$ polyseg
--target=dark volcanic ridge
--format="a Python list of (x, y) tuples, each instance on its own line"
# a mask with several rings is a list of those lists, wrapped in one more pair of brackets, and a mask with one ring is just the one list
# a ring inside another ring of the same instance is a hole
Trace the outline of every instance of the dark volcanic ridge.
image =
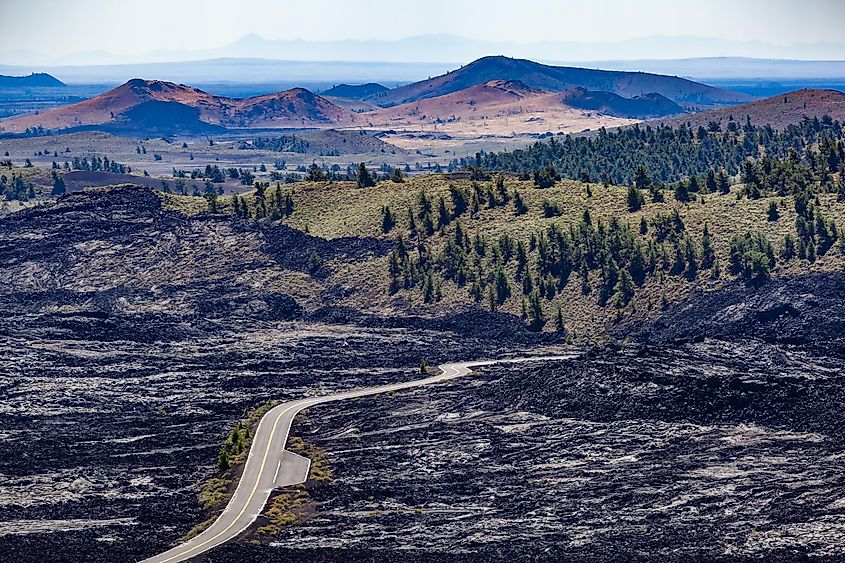
[(685, 108), (657, 92), (626, 98), (610, 92), (598, 91), (590, 91), (583, 88), (574, 88), (564, 92), (560, 99), (563, 104), (576, 108), (596, 111), (602, 114), (621, 117), (646, 119), (655, 117), (676, 115), (686, 113)]
[(47, 73), (33, 73), (26, 76), (12, 76), (0, 75), (0, 89), (35, 88), (61, 88), (66, 87), (66, 84)]
[[(257, 321), (305, 320), (372, 327), (446, 331), (493, 340), (505, 337), (514, 342), (537, 343), (560, 340), (560, 336), (531, 333), (516, 316), (470, 308), (437, 318), (410, 309), (400, 316), (387, 317), (342, 306), (335, 302), (356, 289), (333, 279), (334, 272), (371, 257), (384, 256), (393, 248), (391, 242), (371, 237), (351, 237), (326, 240), (289, 227), (278, 221), (239, 221), (227, 215), (206, 214), (191, 216), (163, 209), (159, 194), (147, 187), (125, 185), (74, 192), (51, 204), (25, 210), (0, 219), (0, 277), (15, 281), (0, 288), (0, 336), (12, 336), (30, 331), (52, 339), (59, 337), (150, 342), (162, 339), (177, 340), (213, 331), (220, 322), (249, 325)], [(291, 294), (297, 286), (287, 286), (289, 277), (306, 277), (314, 294), (298, 297)], [(311, 262), (314, 254), (321, 260), (317, 267)]]
[(673, 305), (655, 321), (643, 327), (626, 323), (616, 331), (618, 336), (631, 336), (644, 342), (660, 345), (697, 341), (707, 338), (717, 338), (726, 340), (747, 339), (758, 339), (781, 344), (800, 345), (818, 352), (845, 358), (845, 272), (812, 273), (795, 276), (777, 276), (757, 287), (738, 281), (718, 290), (707, 292), (697, 291), (689, 298)]
[(387, 87), (377, 83), (369, 83), (360, 85), (338, 84), (320, 93), (324, 96), (331, 96), (350, 99), (360, 100), (364, 98), (377, 96), (389, 90)]

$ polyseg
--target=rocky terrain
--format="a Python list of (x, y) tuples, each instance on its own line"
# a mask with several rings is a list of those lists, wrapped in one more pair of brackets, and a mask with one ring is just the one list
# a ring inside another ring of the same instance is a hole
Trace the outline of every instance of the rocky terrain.
[(66, 336), (47, 337), (33, 333), (2, 336), (2, 347), (15, 353), (3, 354), (0, 384), (2, 432), (0, 474), (0, 549), (13, 561), (132, 561), (162, 550), (206, 517), (196, 499), (201, 483), (213, 475), (215, 456), (228, 431), (245, 410), (272, 399), (284, 400), (315, 393), (416, 377), (421, 357), (433, 361), (497, 353), (501, 345), (448, 333), (253, 321), (235, 330), (223, 322), (205, 336), (159, 338), (156, 342), (139, 341), (136, 334), (113, 327), (102, 336), (72, 332)]
[[(436, 561), (841, 561), (845, 483), (838, 469), (843, 453), (842, 274), (836, 269), (803, 275), (779, 275), (762, 285), (728, 283), (705, 292), (698, 288), (649, 316), (626, 319), (612, 326), (630, 345), (584, 349), (577, 360), (487, 368), (471, 377), (444, 385), (315, 407), (292, 431), (323, 451), (333, 479), (308, 482), (309, 502), (291, 524), (270, 536), (253, 532), (203, 557), (210, 561), (309, 559), (315, 561), (395, 560)], [(450, 304), (432, 317), (418, 308), (356, 308), (373, 290), (355, 268), (384, 258), (393, 246), (384, 237), (344, 234), (353, 225), (320, 226), (309, 234), (278, 221), (241, 219), (186, 207), (192, 198), (172, 199), (135, 186), (77, 192), (0, 220), (0, 343), (7, 352), (0, 357), (0, 551), (15, 561), (132, 561), (161, 552), (209, 516), (196, 498), (204, 482), (214, 475), (217, 450), (242, 413), (265, 402), (419, 377), (419, 363), (534, 353), (563, 346), (561, 334), (529, 332), (517, 316)], [(304, 202), (297, 222), (311, 217)]]
[[(0, 368), (1, 426), (0, 549), (14, 561), (132, 561), (165, 548), (206, 517), (196, 498), (201, 483), (212, 475), (215, 457), (225, 435), (244, 410), (264, 402), (418, 376), (420, 360), (432, 362), (495, 355), (541, 338), (498, 340), (504, 327), (512, 334), (519, 323), (509, 326), (494, 315), (470, 312), (440, 321), (409, 318), (393, 322), (331, 306), (332, 271), (348, 257), (384, 253), (381, 242), (368, 239), (326, 241), (271, 222), (263, 234), (245, 223), (243, 233), (229, 218), (166, 212), (154, 192), (134, 187), (70, 194), (56, 205), (16, 212), (0, 221), (3, 287)], [(313, 251), (326, 261), (318, 265), (308, 262)]]
[(317, 561), (379, 560), (452, 561), (840, 561), (844, 555), (841, 523), (845, 480), (838, 468), (843, 452), (842, 416), (843, 374), (840, 359), (819, 357), (795, 348), (758, 342), (707, 341), (668, 348), (636, 347), (592, 353), (578, 360), (549, 364), (486, 367), (481, 376), (408, 393), (312, 408), (301, 435), (326, 450), (335, 480), (310, 488), (316, 512), (280, 533), (269, 549), (234, 543), (209, 556), (210, 561), (262, 560), (306, 558)]

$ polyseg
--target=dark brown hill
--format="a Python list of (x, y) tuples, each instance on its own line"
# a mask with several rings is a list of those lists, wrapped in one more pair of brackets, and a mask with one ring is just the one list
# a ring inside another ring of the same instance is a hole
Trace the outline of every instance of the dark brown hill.
[(845, 121), (845, 93), (837, 90), (821, 89), (801, 89), (750, 103), (728, 108), (721, 108), (669, 120), (661, 120), (670, 124), (689, 123), (694, 127), (702, 126), (706, 127), (712, 122), (718, 123), (723, 129), (732, 121), (744, 124), (748, 118), (755, 125), (770, 125), (776, 129), (782, 129), (789, 125), (799, 123), (805, 118), (821, 118), (826, 115), (836, 120)]
[(607, 71), (572, 67), (562, 67), (546, 65), (528, 60), (496, 56), (482, 58), (449, 73), (377, 94), (366, 99), (385, 107), (443, 95), (493, 80), (520, 81), (530, 88), (559, 92), (579, 87), (589, 90), (606, 91), (627, 98), (657, 93), (689, 109), (736, 104), (752, 101), (752, 97), (744, 94), (723, 90), (677, 77), (638, 72)]
[(134, 79), (110, 91), (82, 102), (37, 113), (19, 116), (0, 122), (0, 130), (8, 132), (22, 132), (29, 128), (41, 127), (54, 131), (82, 127), (100, 126), (104, 128), (123, 129), (197, 131), (215, 127), (233, 128), (296, 127), (346, 123), (355, 120), (351, 112), (305, 89), (297, 88), (268, 95), (239, 99), (217, 96), (189, 86), (154, 80)]

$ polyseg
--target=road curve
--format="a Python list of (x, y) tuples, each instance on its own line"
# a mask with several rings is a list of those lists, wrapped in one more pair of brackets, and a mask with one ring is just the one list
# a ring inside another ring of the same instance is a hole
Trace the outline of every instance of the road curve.
[(263, 510), (273, 490), (277, 488), (304, 482), (307, 477), (310, 461), (284, 449), (294, 417), (301, 410), (318, 404), (402, 390), (446, 381), (465, 376), (471, 372), (471, 368), (500, 363), (515, 363), (572, 359), (573, 355), (543, 356), (440, 364), (440, 374), (423, 379), (358, 389), (340, 393), (295, 400), (275, 406), (263, 416), (255, 433), (244, 469), (235, 491), (223, 512), (211, 526), (190, 540), (158, 555), (146, 559), (141, 563), (174, 563), (195, 557), (234, 538), (248, 528)]

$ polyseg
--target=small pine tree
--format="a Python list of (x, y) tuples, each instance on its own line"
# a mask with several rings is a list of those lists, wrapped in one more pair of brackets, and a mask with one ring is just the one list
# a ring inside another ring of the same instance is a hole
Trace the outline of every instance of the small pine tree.
[(66, 186), (64, 181), (61, 175), (54, 171), (52, 172), (53, 180), (53, 187), (51, 192), (53, 196), (57, 197), (66, 194)]
[(366, 169), (365, 163), (361, 162), (359, 165), (357, 173), (357, 184), (359, 188), (363, 188), (372, 187), (376, 185), (376, 181), (375, 180), (367, 168)]
[(502, 304), (511, 296), (511, 289), (507, 274), (503, 268), (500, 265), (496, 270), (494, 276), (495, 297), (496, 297), (497, 304)]
[(712, 168), (708, 170), (705, 183), (707, 191), (711, 193), (716, 192), (718, 188), (716, 177), (716, 175)]
[(528, 209), (527, 205), (526, 205), (520, 192), (516, 191), (514, 194), (514, 206), (516, 215), (522, 215), (527, 213)]
[(309, 269), (312, 273), (319, 269), (322, 263), (322, 260), (318, 253), (313, 249), (310, 249), (308, 257), (308, 263)]
[(417, 232), (417, 228), (416, 219), (413, 211), (409, 206), (408, 211), (408, 228), (410, 233), (414, 234)]
[(222, 471), (226, 471), (231, 467), (230, 462), (229, 456), (227, 451), (225, 447), (220, 449), (217, 457), (216, 464), (218, 470)]
[(438, 227), (443, 228), (449, 224), (451, 220), (451, 216), (447, 209), (445, 201), (441, 195), (438, 202)]
[(646, 168), (642, 165), (637, 165), (634, 175), (634, 186), (638, 189), (644, 189), (648, 188), (651, 184), (651, 180), (649, 176)]
[(773, 200), (771, 200), (768, 207), (767, 214), (768, 220), (773, 222), (778, 220), (780, 216), (779, 213), (777, 203)]
[(690, 201), (689, 189), (688, 185), (685, 181), (681, 180), (675, 186), (675, 197), (677, 201), (685, 203)]
[(561, 305), (558, 303), (556, 307), (555, 313), (555, 317), (554, 322), (556, 331), (562, 333), (566, 333), (564, 318)]
[(491, 285), (488, 292), (488, 302), (491, 312), (495, 312), (497, 307), (497, 301), (494, 288)]
[(720, 170), (716, 176), (717, 189), (720, 193), (724, 194), (728, 194), (730, 191), (730, 184), (727, 176), (724, 171), (725, 170)]
[(382, 233), (389, 233), (395, 225), (396, 221), (395, 216), (389, 207), (390, 206), (382, 206), (381, 210), (382, 220)]
[(628, 208), (629, 212), (635, 212), (641, 209), (643, 202), (643, 197), (638, 189), (634, 186), (628, 186), (627, 199)]
[(701, 267), (705, 269), (710, 267), (714, 264), (716, 257), (712, 236), (710, 233), (707, 223), (705, 223), (702, 235), (702, 240), (701, 244), (702, 248), (701, 259)]
[(544, 316), (540, 293), (536, 288), (529, 297), (528, 310), (529, 317), (532, 325), (533, 326), (537, 327), (542, 325), (544, 321)]
[(617, 308), (622, 308), (630, 301), (634, 293), (634, 285), (633, 278), (627, 270), (623, 268), (619, 273), (618, 278), (615, 288), (616, 298), (616, 304)]

